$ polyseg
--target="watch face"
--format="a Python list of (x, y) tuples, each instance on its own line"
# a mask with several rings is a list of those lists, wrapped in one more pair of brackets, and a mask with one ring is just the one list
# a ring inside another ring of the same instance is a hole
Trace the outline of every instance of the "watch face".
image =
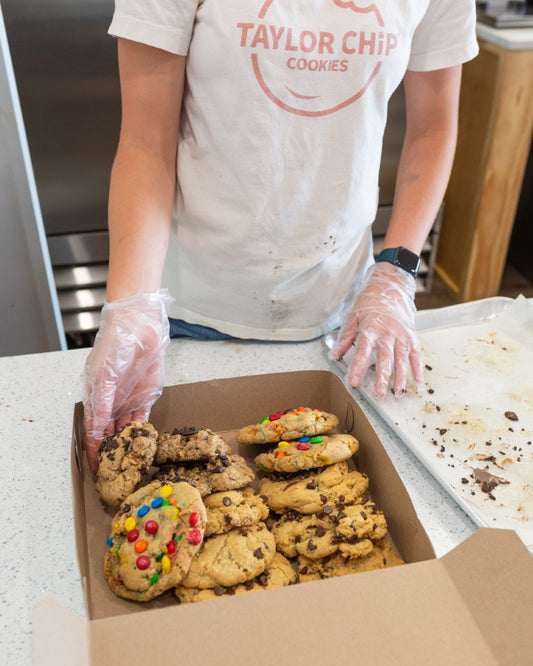
[(420, 260), (418, 256), (405, 248), (401, 247), (397, 249), (395, 261), (393, 262), (405, 270), (413, 274), (417, 273), (419, 266)]

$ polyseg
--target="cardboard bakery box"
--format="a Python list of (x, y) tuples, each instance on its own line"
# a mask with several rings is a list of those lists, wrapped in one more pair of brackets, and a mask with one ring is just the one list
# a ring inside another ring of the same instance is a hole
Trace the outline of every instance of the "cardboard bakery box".
[(371, 496), (386, 515), (392, 542), (407, 564), (397, 567), (180, 606), (171, 593), (144, 604), (114, 597), (102, 575), (102, 563), (113, 510), (103, 508), (87, 465), (82, 435), (83, 406), (75, 405), (73, 430), (72, 469), (77, 550), (88, 619), (76, 617), (52, 601), (41, 603), (35, 612), (35, 664), (180, 664), (190, 666), (254, 664), (343, 666), (370, 659), (372, 664), (406, 664), (531, 665), (533, 657), (533, 559), (513, 531), (481, 529), (454, 550), (438, 560), (408, 494), (378, 438), (356, 401), (335, 374), (323, 371), (303, 371), (226, 379), (167, 387), (152, 411), (151, 422), (161, 431), (188, 425), (207, 427), (224, 436), (235, 450), (251, 460), (257, 451), (237, 444), (234, 433), (243, 426), (254, 423), (266, 414), (300, 405), (315, 406), (339, 416), (338, 432), (350, 432), (361, 441), (354, 463), (369, 475)]

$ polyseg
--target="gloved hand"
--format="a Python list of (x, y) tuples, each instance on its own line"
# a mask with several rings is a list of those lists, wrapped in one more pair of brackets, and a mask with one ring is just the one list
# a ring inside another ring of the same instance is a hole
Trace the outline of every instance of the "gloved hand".
[(405, 271), (389, 263), (379, 262), (370, 267), (365, 277), (364, 282), (340, 330), (335, 348), (331, 351), (331, 356), (336, 359), (342, 358), (353, 344), (355, 348), (353, 358), (350, 363), (348, 378), (352, 386), (358, 386), (372, 361), (374, 350), (376, 359), (375, 392), (378, 397), (384, 397), (387, 391), (389, 379), (394, 374), (393, 389), (395, 395), (401, 395), (405, 390), (410, 364), (415, 381), (419, 382), (423, 380), (422, 356), (416, 333), (414, 317), (416, 310), (414, 303), (416, 284), (415, 279)]
[(95, 473), (98, 466), (98, 449), (102, 440), (131, 420), (147, 421), (152, 406), (162, 392), (164, 373), (164, 352), (169, 342), (169, 323), (165, 308), (172, 300), (167, 290), (161, 290), (156, 293), (140, 294), (104, 304), (101, 314), (100, 325), (93, 347), (87, 359), (84, 371), (84, 429), (90, 467)]

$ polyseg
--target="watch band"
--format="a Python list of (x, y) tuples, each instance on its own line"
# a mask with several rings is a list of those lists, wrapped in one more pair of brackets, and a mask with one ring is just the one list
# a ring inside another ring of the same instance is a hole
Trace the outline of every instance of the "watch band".
[(416, 278), (420, 267), (420, 257), (406, 248), (401, 246), (399, 247), (383, 249), (376, 258), (376, 262), (388, 262), (404, 270)]

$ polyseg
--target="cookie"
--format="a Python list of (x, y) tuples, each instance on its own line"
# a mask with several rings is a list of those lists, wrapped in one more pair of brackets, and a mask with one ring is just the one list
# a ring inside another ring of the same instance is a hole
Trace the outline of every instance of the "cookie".
[(295, 570), (289, 560), (279, 553), (275, 553), (272, 561), (265, 571), (253, 579), (235, 586), (225, 587), (218, 585), (213, 588), (206, 589), (192, 588), (186, 588), (181, 585), (177, 586), (175, 590), (175, 595), (181, 603), (188, 603), (220, 598), (227, 596), (233, 596), (255, 591), (262, 591), (290, 585), (296, 583), (297, 575)]
[(347, 460), (358, 450), (359, 446), (358, 440), (350, 434), (336, 434), (311, 437), (303, 437), (290, 442), (284, 441), (279, 442), (277, 446), (268, 452), (260, 454), (255, 458), (255, 462), (260, 469), (284, 473), (292, 473), (309, 469), (322, 467)]
[(143, 423), (134, 421), (127, 424), (119, 431), (102, 442), (98, 452), (99, 464), (96, 480), (96, 489), (105, 504), (112, 506), (118, 505), (135, 490), (146, 472), (152, 464), (156, 451), (158, 433), (150, 423)]
[(245, 459), (238, 454), (217, 454), (214, 458), (202, 461), (195, 461), (191, 463), (169, 464), (161, 467), (153, 477), (160, 480), (173, 482), (186, 481), (198, 489), (203, 497), (211, 493), (241, 488), (249, 485), (255, 478), (254, 472)]
[(175, 429), (172, 433), (160, 434), (157, 441), (157, 450), (154, 464), (159, 465), (169, 462), (193, 461), (212, 458), (220, 454), (226, 455), (231, 453), (231, 449), (228, 443), (216, 433), (208, 429), (198, 429), (193, 427)]
[(205, 536), (227, 532), (235, 528), (248, 526), (267, 519), (269, 515), (269, 508), (264, 497), (259, 496), (251, 486), (240, 490), (236, 490), (214, 493), (205, 497), (204, 502), (207, 514), (207, 521)]
[(325, 558), (338, 552), (344, 557), (365, 557), (373, 550), (373, 542), (383, 538), (387, 533), (387, 524), (383, 514), (372, 502), (368, 501), (346, 507), (341, 501), (333, 507), (326, 505), (322, 511), (317, 514), (302, 515), (295, 512), (286, 512), (272, 527), (272, 532), (275, 538), (277, 549), (289, 558), (301, 555), (313, 560)]
[(388, 541), (382, 540), (374, 544), (372, 551), (364, 557), (347, 559), (338, 553), (332, 556), (319, 560), (313, 560), (302, 556), (298, 556), (298, 579), (300, 583), (381, 569), (404, 564), (403, 560), (396, 555)]
[(236, 436), (238, 442), (244, 444), (256, 444), (273, 443), (285, 440), (293, 440), (305, 436), (313, 437), (329, 431), (336, 427), (339, 421), (335, 415), (327, 413), (319, 409), (313, 409), (306, 407), (299, 407), (295, 409), (282, 411), (264, 417), (259, 423), (241, 428)]
[(113, 520), (111, 533), (108, 539), (108, 548), (104, 557), (104, 574), (112, 591), (120, 597), (140, 601), (148, 601), (175, 587), (186, 575), (193, 559), (200, 549), (206, 524), (206, 512), (199, 492), (188, 483), (164, 484), (159, 481), (154, 481), (136, 491), (125, 500)]
[(203, 546), (191, 563), (189, 571), (181, 582), (182, 586), (189, 588), (214, 588), (218, 585), (225, 587), (231, 587), (252, 579), (264, 572), (272, 561), (276, 550), (274, 538), (263, 521), (251, 526), (235, 529), (223, 534), (212, 536), (205, 540)]
[(266, 496), (268, 505), (274, 512), (282, 514), (293, 509), (302, 514), (319, 513), (326, 505), (333, 506), (339, 501), (346, 505), (355, 503), (366, 491), (368, 487), (368, 478), (366, 474), (355, 471), (350, 471), (347, 462), (341, 462), (316, 470), (312, 470), (282, 477), (265, 477), (259, 481), (259, 494)]

